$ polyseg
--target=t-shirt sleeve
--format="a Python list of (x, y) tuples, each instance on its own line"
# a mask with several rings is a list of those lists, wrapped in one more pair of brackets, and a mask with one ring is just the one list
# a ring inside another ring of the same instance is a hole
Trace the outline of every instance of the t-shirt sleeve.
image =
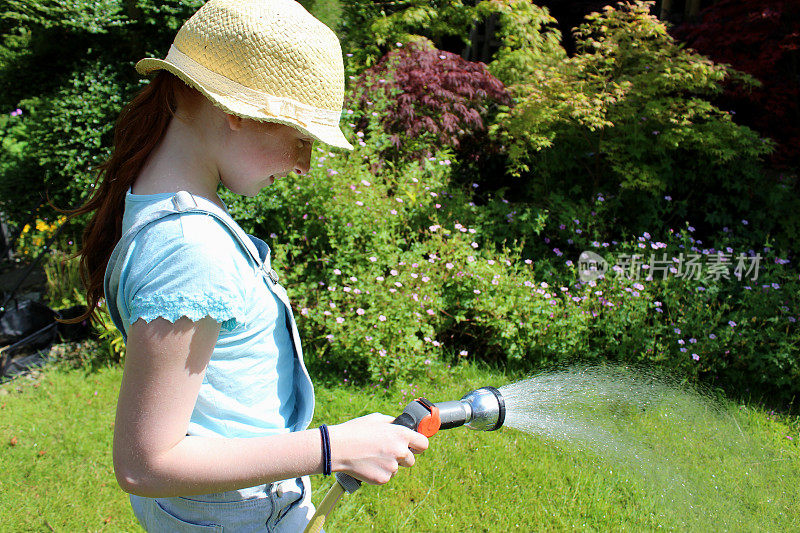
[(124, 300), (129, 307), (130, 325), (142, 318), (147, 323), (160, 316), (173, 323), (184, 316), (194, 321), (209, 317), (220, 323), (223, 330), (232, 331), (245, 320), (245, 299), (243, 277), (251, 267), (240, 245), (226, 227), (214, 217), (205, 214), (187, 213), (165, 218), (143, 229), (137, 236), (130, 248), (123, 282)]

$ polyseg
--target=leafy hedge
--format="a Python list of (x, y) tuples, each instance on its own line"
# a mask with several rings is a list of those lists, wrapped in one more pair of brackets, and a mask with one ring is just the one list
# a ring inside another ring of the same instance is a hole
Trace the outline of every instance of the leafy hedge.
[(105, 0), (101, 2), (78, 0), (57, 3), (41, 0), (4, 0), (0, 2), (2, 37), (0, 44), (0, 109), (20, 110), (19, 114), (0, 119), (0, 131), (5, 149), (0, 155), (0, 209), (14, 226), (30, 222), (35, 213), (45, 218), (53, 218), (53, 211), (45, 205), (49, 197), (57, 206), (67, 208), (79, 205), (90, 191), (95, 178), (94, 167), (107, 156), (114, 122), (122, 106), (140, 86), (141, 81), (133, 68), (135, 61), (149, 54), (163, 55), (181, 23), (202, 4), (202, 0), (157, 2), (147, 1)]

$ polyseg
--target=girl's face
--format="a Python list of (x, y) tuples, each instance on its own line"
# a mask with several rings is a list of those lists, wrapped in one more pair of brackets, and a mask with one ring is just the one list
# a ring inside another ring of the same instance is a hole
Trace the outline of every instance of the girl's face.
[(292, 127), (280, 124), (259, 122), (226, 114), (228, 128), (222, 145), (219, 160), (219, 168), (221, 180), (226, 187), (235, 193), (253, 197), (262, 189), (272, 184), (277, 179), (286, 176), (290, 171), (302, 175), (309, 171), (313, 139)]

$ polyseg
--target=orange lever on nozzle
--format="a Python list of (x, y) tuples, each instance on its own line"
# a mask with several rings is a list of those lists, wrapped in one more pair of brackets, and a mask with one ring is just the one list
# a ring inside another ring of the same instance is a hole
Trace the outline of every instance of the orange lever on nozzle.
[(441, 426), (441, 422), (438, 407), (422, 397), (415, 399), (431, 413), (421, 419), (418, 426), (417, 431), (427, 437), (431, 437), (437, 433)]

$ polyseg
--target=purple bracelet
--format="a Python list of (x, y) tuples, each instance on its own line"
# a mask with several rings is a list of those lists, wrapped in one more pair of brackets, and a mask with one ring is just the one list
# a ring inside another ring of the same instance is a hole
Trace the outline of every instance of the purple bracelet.
[(331, 455), (330, 438), (327, 426), (323, 424), (319, 427), (321, 435), (322, 454), (323, 466), (323, 474), (327, 476), (331, 475), (332, 466), (331, 463)]

